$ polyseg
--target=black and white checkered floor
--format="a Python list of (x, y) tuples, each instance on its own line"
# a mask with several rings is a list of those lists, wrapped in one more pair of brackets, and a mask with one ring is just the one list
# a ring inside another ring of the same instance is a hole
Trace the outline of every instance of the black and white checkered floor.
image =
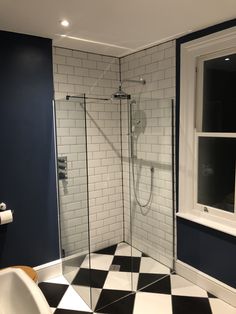
[[(231, 306), (216, 298), (202, 289), (179, 276), (170, 274), (169, 269), (151, 258), (146, 256), (136, 249), (132, 249), (132, 259), (131, 256), (131, 247), (125, 243), (120, 244), (101, 250), (91, 254), (91, 272), (88, 268), (89, 262), (87, 257), (76, 272), (71, 273), (71, 284), (62, 276), (40, 283), (39, 286), (44, 294), (54, 314), (82, 314), (95, 313), (118, 314), (141, 314), (145, 313), (172, 314), (236, 314), (236, 308)], [(94, 312), (88, 307), (90, 286), (91, 288)], [(116, 268), (119, 264), (119, 270)], [(131, 275), (131, 266), (133, 272)]]

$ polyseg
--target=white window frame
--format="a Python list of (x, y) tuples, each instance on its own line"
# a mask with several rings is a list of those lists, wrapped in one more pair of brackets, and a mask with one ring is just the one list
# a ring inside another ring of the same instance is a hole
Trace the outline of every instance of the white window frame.
[[(223, 55), (225, 50), (230, 51), (236, 47), (236, 26), (228, 29), (185, 43), (181, 45), (180, 92), (180, 133), (179, 166), (179, 211), (178, 216), (182, 217), (207, 226), (236, 236), (236, 213), (230, 213), (223, 210), (218, 210), (214, 208), (207, 206), (208, 212), (203, 211), (204, 206), (198, 206), (196, 200), (197, 164), (197, 151), (196, 120), (199, 124), (199, 116), (197, 120), (196, 101), (197, 94), (202, 88), (198, 81), (198, 91), (196, 88), (197, 78), (196, 71), (199, 59), (204, 58), (205, 61), (208, 55), (212, 59), (214, 54), (218, 56)], [(202, 136), (210, 136), (211, 134), (215, 137), (216, 133), (201, 132)], [(233, 138), (235, 134), (227, 133), (227, 137), (232, 136)], [(222, 133), (217, 133), (221, 136), (225, 135)]]

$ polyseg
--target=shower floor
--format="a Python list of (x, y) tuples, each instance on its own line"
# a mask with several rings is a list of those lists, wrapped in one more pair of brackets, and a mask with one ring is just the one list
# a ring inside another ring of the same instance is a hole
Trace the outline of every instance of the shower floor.
[(117, 244), (90, 254), (91, 269), (89, 271), (89, 257), (87, 256), (81, 265), (77, 273), (71, 282), (75, 290), (87, 301), (85, 297), (89, 295), (88, 290), (91, 286), (92, 302), (92, 307), (98, 310), (103, 307), (140, 289), (164, 277), (168, 277), (170, 273), (170, 269), (155, 260), (147, 256), (138, 250), (123, 242), (118, 244)]
[[(66, 275), (67, 280), (62, 276), (39, 284), (52, 309), (52, 313), (59, 314), (75, 314), (96, 313), (119, 314), (137, 314), (150, 313), (171, 314), (223, 314), (236, 314), (236, 309), (230, 306), (202, 289), (179, 276), (171, 274), (169, 269), (151, 258), (146, 256), (136, 249), (132, 249), (133, 257), (131, 261), (131, 247), (125, 243), (121, 243), (91, 254), (91, 275), (89, 278), (89, 264), (88, 257), (86, 257), (80, 267), (74, 271)], [(90, 301), (89, 296), (90, 286), (91, 286), (94, 313), (87, 305)], [(132, 278), (130, 270), (132, 260), (133, 266)], [(116, 269), (119, 264), (119, 270)]]

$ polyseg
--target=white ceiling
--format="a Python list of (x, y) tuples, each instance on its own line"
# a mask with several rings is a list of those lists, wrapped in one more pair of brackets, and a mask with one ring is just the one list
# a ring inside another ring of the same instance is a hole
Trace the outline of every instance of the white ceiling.
[[(54, 45), (69, 48), (116, 56), (120, 56), (125, 55), (163, 41), (180, 36), (189, 32), (209, 26), (227, 20), (232, 19), (236, 17), (236, 0), (39, 0), (0, 0), (0, 29), (10, 31), (52, 38)], [(63, 28), (58, 21), (63, 19), (68, 19), (72, 25), (67, 29)], [(63, 34), (70, 37), (61, 37)]]

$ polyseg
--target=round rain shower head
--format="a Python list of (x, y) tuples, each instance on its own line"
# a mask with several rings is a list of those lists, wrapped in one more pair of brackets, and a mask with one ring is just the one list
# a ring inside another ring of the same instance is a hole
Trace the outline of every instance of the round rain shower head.
[(118, 99), (120, 100), (129, 99), (131, 98), (129, 94), (125, 93), (121, 88), (120, 86), (119, 89), (119, 90), (112, 95), (112, 99), (114, 100)]
[(122, 88), (122, 84), (125, 82), (140, 83), (144, 85), (145, 83), (146, 85), (146, 80), (141, 77), (139, 78), (141, 79), (137, 80), (127, 79), (120, 81), (119, 90), (112, 95), (111, 99), (115, 100), (116, 99), (122, 100), (123, 99), (131, 99), (131, 96), (123, 91)]

